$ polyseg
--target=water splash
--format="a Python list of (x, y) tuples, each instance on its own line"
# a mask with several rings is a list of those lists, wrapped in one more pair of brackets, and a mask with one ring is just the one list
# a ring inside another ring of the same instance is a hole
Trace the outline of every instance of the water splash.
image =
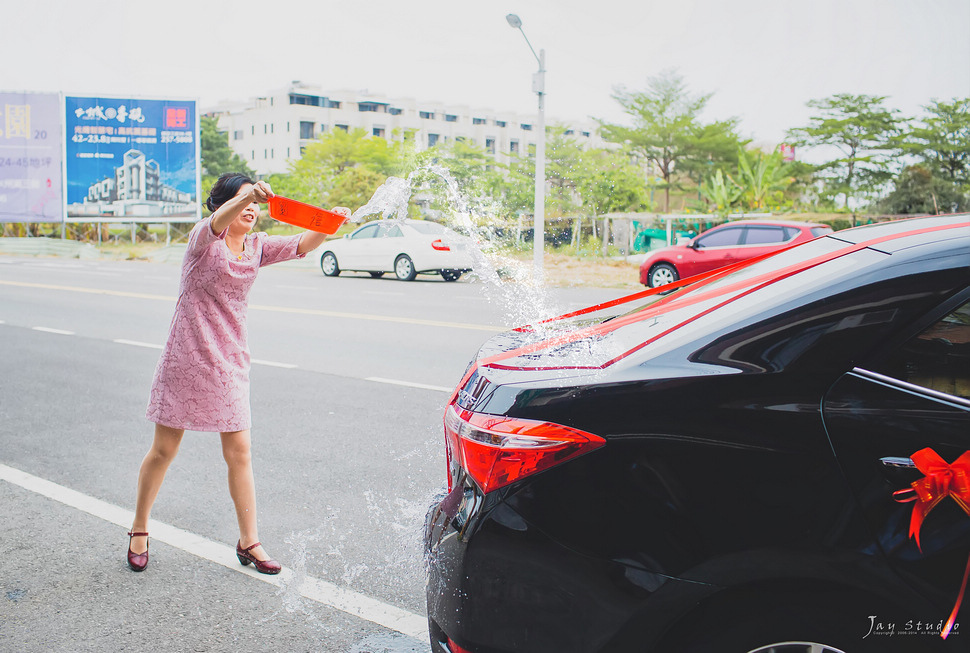
[(506, 241), (498, 236), (494, 224), (489, 224), (488, 217), (496, 212), (494, 200), (486, 197), (468, 198), (449, 171), (438, 163), (415, 168), (406, 178), (390, 177), (376, 191), (367, 203), (352, 213), (351, 220), (357, 223), (370, 216), (377, 215), (386, 220), (404, 220), (408, 215), (411, 198), (417, 193), (443, 183), (446, 203), (449, 209), (441, 214), (448, 226), (469, 237), (472, 244), (471, 251), (474, 274), (484, 282), (486, 298), (504, 308), (509, 326), (532, 323), (560, 312), (551, 303), (541, 279), (537, 279), (531, 264), (520, 261), (501, 253)]
[(391, 176), (377, 189), (371, 199), (363, 206), (354, 211), (351, 216), (351, 222), (360, 222), (363, 218), (374, 215), (380, 215), (385, 219), (393, 219), (402, 220), (408, 217), (408, 206), (412, 193), (411, 176), (407, 179)]
[[(292, 534), (286, 541), (290, 546), (293, 575), (282, 582), (278, 593), (285, 611), (305, 614), (308, 624), (327, 630), (321, 623), (313, 621), (313, 614), (300, 591), (310, 574), (366, 593), (378, 586), (380, 596), (399, 596), (406, 605), (426, 580), (424, 529), (428, 506), (436, 504), (446, 492), (442, 486), (428, 487), (427, 479), (437, 477), (422, 466), (432, 464), (436, 468), (443, 463), (440, 426), (436, 421), (402, 452), (390, 452), (400, 468), (413, 466), (415, 474), (408, 473), (407, 482), (386, 491), (367, 489), (358, 494), (354, 515), (345, 517), (329, 506), (315, 529)], [(365, 205), (357, 209), (350, 218), (357, 223), (375, 214), (385, 220), (405, 220), (413, 195), (429, 190), (442, 191), (448, 208), (441, 216), (443, 222), (469, 239), (474, 273), (483, 283), (485, 299), (503, 309), (506, 326), (533, 325), (535, 340), (550, 337), (561, 327), (537, 324), (542, 320), (568, 311), (555, 305), (540, 279), (536, 279), (531, 263), (514, 259), (504, 253), (505, 241), (488, 217), (493, 214), (490, 197), (468, 198), (446, 168), (436, 164), (415, 169), (405, 178), (390, 176)], [(613, 345), (591, 338), (547, 354), (556, 358), (556, 363), (584, 366), (594, 359), (602, 361), (603, 347)], [(366, 514), (368, 525), (353, 521)], [(360, 541), (367, 541), (369, 549), (363, 550)]]
[[(473, 274), (484, 282), (484, 294), (487, 301), (502, 308), (507, 327), (530, 325), (532, 333), (531, 341), (538, 341), (553, 337), (564, 327), (561, 323), (543, 324), (542, 320), (567, 312), (567, 308), (555, 306), (541, 278), (537, 278), (532, 262), (525, 262), (506, 255), (508, 240), (502, 236), (493, 219), (500, 211), (492, 197), (469, 196), (450, 172), (440, 164), (435, 163), (416, 168), (406, 178), (389, 177), (366, 204), (353, 213), (352, 219), (358, 220), (378, 214), (384, 220), (401, 220), (407, 216), (412, 197), (421, 197), (431, 190), (443, 197), (446, 210), (440, 212), (440, 219), (455, 231), (468, 236), (473, 265)], [(613, 339), (596, 337), (559, 347), (531, 356), (541, 366), (543, 356), (556, 359), (549, 364), (555, 367), (593, 368), (621, 353)]]

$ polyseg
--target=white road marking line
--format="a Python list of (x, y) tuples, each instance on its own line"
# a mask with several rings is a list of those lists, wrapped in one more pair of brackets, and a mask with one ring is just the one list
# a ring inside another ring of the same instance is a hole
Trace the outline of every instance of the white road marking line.
[(454, 390), (454, 388), (403, 381), (378, 377), (366, 377), (365, 380), (375, 382), (431, 390), (450, 393)]
[[(423, 326), (429, 326), (464, 329), (493, 332), (502, 332), (507, 331), (508, 327), (502, 327), (476, 324), (460, 323), (411, 318), (310, 309), (249, 304), (250, 311), (268, 311), (304, 315), (399, 323)], [(172, 302), (176, 301), (178, 297), (92, 288), (0, 280), (0, 285), (4, 285), (96, 294), (121, 297), (128, 297), (157, 300)]]
[(163, 345), (138, 341), (123, 339), (116, 339), (112, 341), (119, 344), (123, 344), (160, 350), (163, 349)]
[[(123, 344), (161, 350), (164, 346), (156, 344), (124, 339), (116, 339), (112, 341), (119, 344)], [(256, 364), (281, 368), (288, 369), (293, 369), (298, 367), (297, 365), (293, 364), (261, 360), (252, 358), (251, 363)]]
[(75, 335), (75, 332), (71, 331), (64, 330), (46, 327), (40, 326), (31, 327), (33, 330), (42, 332), (49, 333), (64, 335)]
[[(449, 393), (453, 392), (453, 388), (378, 377), (368, 377), (363, 380), (375, 382)], [(161, 350), (164, 346), (156, 344), (124, 339), (113, 339), (114, 343)], [(251, 363), (285, 369), (295, 369), (299, 366), (294, 364), (256, 359), (251, 359)], [(35, 330), (73, 336), (73, 332), (51, 329), (44, 327), (34, 327)]]
[(312, 291), (316, 292), (318, 290), (314, 287), (303, 285), (294, 285), (280, 284), (276, 284), (274, 287), (284, 289), (289, 289), (305, 291)]
[(256, 364), (275, 367), (287, 369), (293, 369), (298, 367), (297, 365), (293, 364), (270, 361), (261, 360), (257, 359), (251, 359), (251, 364)]
[[(424, 617), (329, 582), (307, 576), (299, 587), (300, 594), (306, 598), (423, 641), (427, 636), (427, 621)], [(148, 525), (151, 539), (172, 546), (195, 556), (223, 566), (231, 570), (278, 587), (283, 580), (292, 580), (294, 572), (286, 567), (279, 576), (264, 575), (237, 563), (235, 548), (152, 519)], [(130, 528), (133, 518), (133, 512), (0, 463), (0, 479), (126, 529)]]

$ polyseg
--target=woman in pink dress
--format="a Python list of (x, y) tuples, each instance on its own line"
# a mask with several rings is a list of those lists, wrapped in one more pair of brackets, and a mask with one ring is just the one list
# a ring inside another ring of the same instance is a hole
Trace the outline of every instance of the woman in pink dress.
[[(155, 424), (154, 441), (140, 468), (135, 516), (129, 536), (128, 563), (133, 571), (142, 571), (148, 564), (148, 524), (150, 512), (169, 466), (178, 450), (185, 430), (219, 432), (228, 469), (229, 491), (235, 506), (240, 533), (236, 553), (241, 565), (253, 564), (260, 573), (277, 574), (282, 567), (268, 556), (258, 541), (256, 513), (255, 486), (251, 460), (250, 357), (247, 339), (247, 296), (260, 267), (304, 256), (324, 242), (326, 235), (310, 231), (286, 237), (251, 232), (259, 213), (259, 203), (264, 203), (274, 194), (267, 182), (251, 180), (243, 174), (223, 174), (212, 188), (206, 205), (212, 216), (199, 222), (191, 231), (182, 266), (179, 296), (166, 345), (158, 361), (146, 416)], [(341, 207), (333, 210), (349, 216), (349, 210)]]

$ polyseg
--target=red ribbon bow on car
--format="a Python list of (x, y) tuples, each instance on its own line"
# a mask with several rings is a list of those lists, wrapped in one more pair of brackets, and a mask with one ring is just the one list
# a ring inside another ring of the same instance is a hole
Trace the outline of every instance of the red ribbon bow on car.
[[(966, 451), (950, 465), (931, 448), (924, 448), (910, 456), (917, 468), (927, 476), (913, 483), (911, 487), (896, 491), (893, 496), (900, 503), (915, 501), (910, 522), (909, 536), (913, 538), (921, 552), (919, 533), (923, 521), (930, 511), (949, 495), (970, 517), (970, 451)], [(970, 557), (969, 557), (956, 603), (941, 633), (941, 637), (946, 639), (953, 626), (965, 592), (970, 568)]]
[(970, 516), (970, 451), (966, 452), (950, 465), (931, 448), (925, 448), (913, 454), (911, 458), (919, 470), (926, 474), (924, 478), (912, 483), (911, 487), (894, 492), (894, 498), (900, 502), (916, 501), (911, 516), (909, 534), (916, 541), (917, 547), (921, 550), (919, 534), (922, 522), (932, 509), (948, 496), (954, 499), (966, 513)]

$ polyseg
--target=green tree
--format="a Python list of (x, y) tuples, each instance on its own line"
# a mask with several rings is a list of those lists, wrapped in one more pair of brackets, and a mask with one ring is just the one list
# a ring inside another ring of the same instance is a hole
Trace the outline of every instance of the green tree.
[(688, 150), (689, 156), (682, 158), (677, 167), (677, 172), (692, 180), (696, 185), (700, 185), (711, 169), (717, 166), (724, 168), (736, 168), (738, 164), (738, 154), (749, 141), (740, 139), (737, 133), (739, 119), (734, 118), (724, 121), (717, 121), (707, 124), (698, 124), (693, 131), (693, 143)]
[[(552, 219), (581, 215), (591, 217), (612, 212), (641, 210), (646, 207), (647, 190), (644, 184), (640, 167), (634, 163), (629, 151), (583, 147), (578, 139), (572, 136), (565, 125), (554, 125), (547, 128), (546, 165), (547, 194), (546, 199), (546, 217)], [(513, 158), (503, 178), (503, 203), (506, 215), (513, 216), (519, 213), (531, 213), (534, 208), (535, 157), (526, 155)]]
[(397, 143), (390, 143), (383, 138), (375, 137), (362, 128), (357, 128), (346, 130), (335, 128), (320, 135), (316, 141), (306, 147), (294, 169), (326, 171), (335, 175), (350, 167), (361, 166), (386, 175), (399, 173), (402, 161)]
[[(431, 199), (431, 208), (445, 212), (463, 208), (476, 215), (487, 216), (503, 213), (504, 178), (503, 169), (486, 149), (469, 140), (455, 140), (441, 141), (435, 146), (417, 155), (414, 160), (414, 168), (429, 167), (440, 167), (446, 171), (454, 185), (450, 185), (431, 170), (420, 171), (414, 180), (414, 184), (423, 184), (421, 193)], [(456, 198), (464, 203), (464, 207), (455, 206)], [(453, 196), (460, 192), (460, 199)]]
[(937, 177), (928, 165), (920, 164), (904, 168), (894, 183), (894, 190), (875, 204), (874, 208), (879, 211), (894, 214), (935, 214), (962, 211), (970, 208), (970, 197), (949, 180)]
[(643, 181), (641, 168), (632, 161), (629, 151), (594, 148), (582, 152), (576, 178), (576, 187), (582, 202), (582, 210), (588, 215), (593, 216), (616, 212), (632, 212), (646, 210), (648, 203), (648, 190)]
[(327, 196), (327, 204), (331, 206), (343, 206), (354, 210), (367, 203), (373, 195), (375, 190), (386, 180), (386, 176), (362, 166), (347, 167), (334, 177), (332, 185)]
[(535, 168), (535, 160), (534, 156), (523, 155), (512, 155), (506, 169), (505, 184), (503, 191), (503, 207), (507, 216), (514, 216), (524, 213), (532, 214), (534, 210)]
[(214, 117), (202, 116), (201, 120), (200, 141), (201, 175), (202, 189), (205, 194), (209, 190), (220, 175), (227, 172), (237, 172), (255, 178), (255, 174), (241, 157), (232, 150), (228, 142), (228, 134), (218, 130), (218, 120)]
[(930, 105), (923, 107), (927, 112), (921, 123), (910, 130), (903, 138), (905, 152), (916, 156), (923, 160), (937, 176), (965, 187), (970, 185), (970, 98), (954, 98), (952, 102), (933, 101)]
[(739, 201), (744, 191), (743, 187), (730, 176), (725, 174), (719, 167), (713, 175), (709, 177), (700, 188), (700, 193), (710, 201), (716, 214), (723, 217), (727, 216)]
[(560, 217), (573, 214), (581, 207), (581, 200), (577, 192), (578, 181), (581, 175), (583, 164), (583, 149), (578, 140), (567, 133), (567, 127), (560, 125), (554, 125), (547, 128), (546, 143), (546, 164), (545, 171), (547, 183), (546, 208), (548, 217)]
[(793, 144), (813, 148), (831, 147), (842, 154), (817, 167), (817, 176), (823, 183), (827, 194), (832, 197), (844, 196), (843, 206), (848, 209), (851, 200), (860, 197), (871, 197), (892, 178), (892, 153), (897, 151), (902, 122), (896, 109), (887, 109), (882, 105), (886, 97), (865, 95), (837, 94), (828, 98), (808, 101), (807, 106), (819, 110), (819, 115), (811, 116), (809, 125), (789, 130), (788, 137)]
[(317, 206), (342, 205), (355, 209), (359, 198), (368, 199), (389, 175), (402, 175), (414, 145), (407, 140), (389, 142), (383, 138), (373, 136), (359, 128), (346, 131), (334, 129), (325, 133), (305, 148), (300, 159), (291, 162), (289, 171), (284, 175), (274, 175), (269, 180), (277, 192)]
[(794, 182), (794, 178), (785, 165), (781, 153), (777, 150), (769, 154), (756, 150), (747, 152), (739, 149), (738, 156), (738, 177), (743, 190), (741, 198), (748, 209), (759, 210), (781, 204), (784, 198), (784, 191)]
[(607, 141), (626, 144), (635, 155), (655, 166), (663, 180), (665, 213), (670, 210), (670, 190), (675, 184), (675, 172), (681, 172), (699, 182), (710, 165), (723, 162), (735, 157), (739, 141), (736, 133), (737, 119), (706, 124), (698, 118), (712, 95), (690, 96), (681, 76), (666, 71), (661, 76), (649, 79), (647, 91), (629, 92), (620, 87), (613, 95), (633, 122), (633, 127), (599, 121), (602, 135)]

